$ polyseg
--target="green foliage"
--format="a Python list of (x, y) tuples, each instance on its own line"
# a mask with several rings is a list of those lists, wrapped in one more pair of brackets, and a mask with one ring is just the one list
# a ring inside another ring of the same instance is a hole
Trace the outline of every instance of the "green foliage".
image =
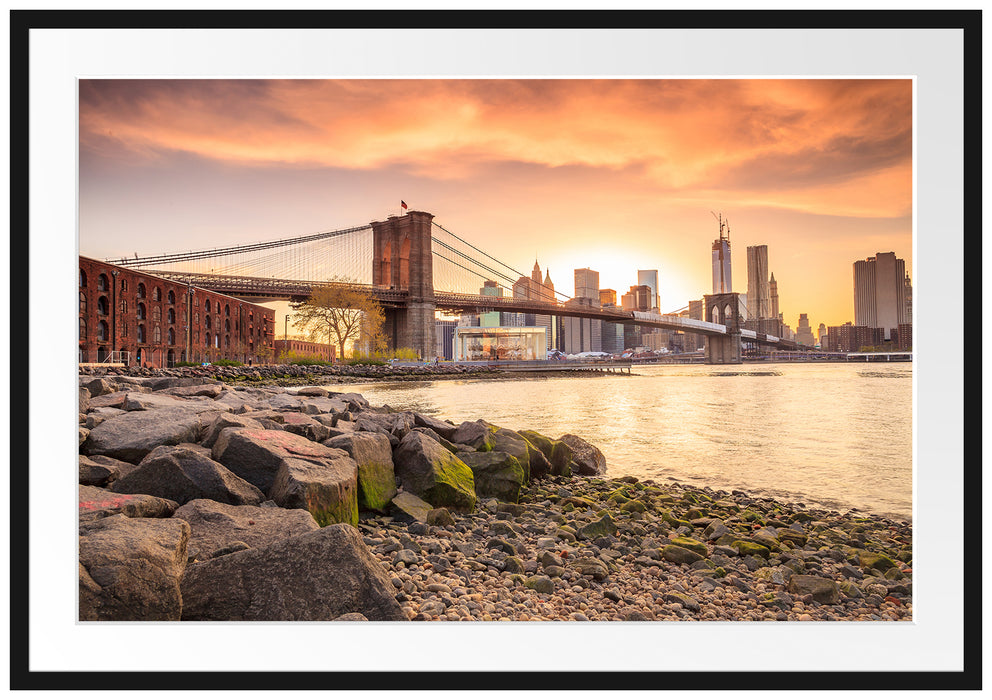
[(174, 367), (194, 367), (202, 365), (198, 362), (179, 361), (174, 364)]
[(361, 365), (384, 366), (388, 364), (386, 361), (374, 357), (358, 356), (345, 361), (345, 364), (351, 366)]
[(303, 366), (310, 365), (329, 366), (335, 363), (327, 361), (317, 356), (304, 353), (299, 353), (295, 351), (291, 351), (287, 353), (283, 352), (280, 356), (280, 361), (284, 364)]
[(224, 366), (239, 367), (244, 366), (242, 362), (236, 360), (222, 359), (216, 359), (211, 364), (215, 366)]

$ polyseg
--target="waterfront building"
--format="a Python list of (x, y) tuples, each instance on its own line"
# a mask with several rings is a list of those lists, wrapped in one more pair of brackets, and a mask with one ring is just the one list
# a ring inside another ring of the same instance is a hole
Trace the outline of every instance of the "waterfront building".
[(810, 327), (807, 314), (803, 313), (799, 316), (797, 331), (795, 337), (797, 343), (811, 347), (815, 345), (815, 341), (811, 327)]
[(274, 357), (278, 363), (286, 363), (294, 359), (315, 359), (327, 362), (336, 362), (336, 346), (332, 343), (319, 343), (296, 339), (285, 339), (283, 340), (275, 340), (273, 344)]
[(913, 346), (913, 323), (904, 323), (898, 325), (896, 343), (899, 350), (911, 350)]
[(911, 322), (911, 317), (906, 315), (907, 308), (905, 296), (908, 276), (905, 271), (905, 261), (896, 257), (894, 252), (878, 253), (873, 257), (857, 261), (853, 264), (854, 280), (854, 296), (855, 318), (854, 325), (883, 329), (884, 339), (889, 340), (900, 323)]
[(830, 352), (859, 352), (863, 348), (880, 346), (884, 341), (882, 328), (874, 328), (857, 325), (848, 322), (840, 326), (834, 326), (828, 327), (828, 346), (826, 350)]
[(658, 270), (637, 270), (637, 282), (638, 286), (645, 285), (651, 289), (648, 310), (655, 309), (660, 309), (659, 280), (659, 275)]
[(125, 364), (159, 368), (174, 366), (176, 362), (208, 362), (225, 359), (257, 364), (272, 361), (276, 311), (237, 298), (79, 255), (79, 302), (78, 357), (81, 363), (120, 361)]
[(749, 315), (758, 318), (776, 318), (778, 313), (772, 314), (768, 261), (768, 250), (767, 245), (747, 246), (747, 266), (748, 282), (747, 291), (749, 306)]
[(448, 319), (436, 319), (435, 322), (436, 331), (435, 335), (437, 347), (435, 354), (436, 356), (449, 361), (453, 359), (454, 347), (454, 331), (458, 324), (458, 320)]
[(546, 340), (546, 329), (542, 327), (509, 327), (483, 328), (455, 327), (454, 332), (454, 360), (459, 361), (512, 361), (545, 360), (547, 356)]
[[(564, 316), (562, 325), (563, 337), (562, 350), (568, 354), (577, 354), (583, 352), (603, 352), (602, 339), (604, 321), (597, 319), (583, 318), (571, 316)], [(565, 303), (565, 307), (573, 309), (585, 307), (590, 308), (598, 308), (598, 299), (577, 296)]]
[(601, 324), (602, 329), (601, 334), (601, 351), (613, 354), (621, 354), (625, 348), (624, 337), (624, 324), (602, 321)]

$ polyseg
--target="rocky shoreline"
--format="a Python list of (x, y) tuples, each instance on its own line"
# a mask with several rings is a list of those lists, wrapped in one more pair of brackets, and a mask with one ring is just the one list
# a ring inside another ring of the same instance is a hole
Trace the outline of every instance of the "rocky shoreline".
[(80, 620), (576, 620), (609, 621), (732, 620), (912, 620), (912, 525), (856, 512), (841, 514), (744, 494), (610, 475), (600, 451), (574, 434), (555, 438), (470, 420), (457, 424), (412, 412), (370, 406), (361, 395), (309, 386), (291, 392), (281, 387), (232, 385), (212, 376), (221, 368), (80, 373), (79, 438)]

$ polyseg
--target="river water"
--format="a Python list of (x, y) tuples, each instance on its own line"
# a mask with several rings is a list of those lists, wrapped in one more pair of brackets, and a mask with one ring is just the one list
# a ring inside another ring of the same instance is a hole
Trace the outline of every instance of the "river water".
[[(906, 521), (912, 518), (912, 363), (749, 364), (732, 366), (664, 365), (634, 367), (632, 376), (617, 375), (533, 377), (523, 373), (517, 378), (494, 380), (452, 380), (348, 385), (347, 390), (362, 393), (372, 404), (412, 410), (457, 422), (480, 418), (511, 429), (533, 429), (552, 437), (573, 432), (599, 447), (607, 458), (607, 475), (678, 481), (725, 490), (739, 489), (753, 494), (845, 512), (853, 508)], [(341, 392), (341, 384), (326, 388)]]

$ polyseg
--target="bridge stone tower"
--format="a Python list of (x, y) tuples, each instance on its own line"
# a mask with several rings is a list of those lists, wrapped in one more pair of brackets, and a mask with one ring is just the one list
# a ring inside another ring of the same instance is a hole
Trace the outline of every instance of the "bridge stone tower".
[(741, 324), (740, 299), (738, 293), (721, 293), (710, 295), (704, 295), (704, 306), (706, 310), (706, 321), (726, 325), (729, 333), (725, 336), (706, 336), (705, 345), (705, 355), (707, 364), (742, 364), (741, 343)]
[(423, 211), (410, 211), (403, 216), (389, 216), (386, 221), (370, 223), (373, 229), (373, 285), (409, 292), (405, 308), (385, 308), (385, 329), (391, 349), (407, 347), (416, 350), (425, 360), (436, 355), (435, 332), (435, 305), (433, 281), (433, 261), (431, 243), (431, 226), (433, 215)]

